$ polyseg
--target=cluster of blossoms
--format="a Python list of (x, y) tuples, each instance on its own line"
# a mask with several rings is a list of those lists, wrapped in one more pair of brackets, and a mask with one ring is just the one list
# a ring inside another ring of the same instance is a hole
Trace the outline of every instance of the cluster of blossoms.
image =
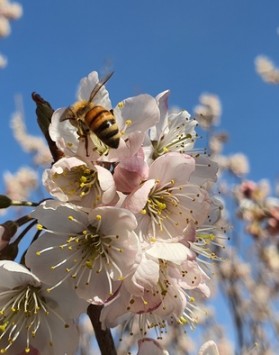
[[(10, 33), (11, 32), (10, 23), (11, 20), (15, 20), (21, 17), (22, 15), (22, 9), (21, 5), (15, 2), (11, 3), (10, 2), (9, 0), (0, 0), (0, 38), (3, 37), (7, 37)], [(0, 54), (0, 68), (4, 68), (7, 64), (7, 58), (4, 56)]]
[[(218, 245), (215, 234), (222, 204), (210, 194), (212, 184), (216, 181), (217, 164), (193, 148), (197, 137), (195, 130), (197, 122), (191, 118), (187, 111), (168, 112), (168, 90), (155, 97), (145, 94), (123, 100), (112, 110), (121, 134), (118, 149), (110, 148), (90, 130), (83, 135), (76, 123), (69, 119), (63, 120), (65, 109), (58, 109), (53, 113), (48, 133), (60, 152), (60, 157), (43, 175), (43, 184), (53, 198), (40, 203), (29, 216), (37, 225), (38, 231), (25, 256), (26, 269), (12, 261), (4, 261), (0, 266), (0, 276), (15, 273), (15, 278), (1, 286), (0, 297), (1, 352), (15, 354), (15, 349), (24, 348), (28, 353), (32, 346), (44, 354), (62, 354), (61, 349), (68, 354), (74, 354), (75, 335), (70, 333), (71, 342), (61, 344), (62, 331), (75, 333), (74, 321), (90, 304), (102, 306), (100, 321), (103, 329), (114, 327), (121, 323), (133, 333), (134, 329), (139, 329), (139, 353), (152, 353), (152, 347), (161, 348), (157, 342), (147, 338), (154, 330), (160, 340), (168, 325), (175, 324), (194, 326), (198, 321), (195, 317), (195, 299), (191, 291), (196, 290), (206, 297), (211, 294), (207, 284), (210, 277), (209, 261), (219, 259), (210, 244)], [(97, 73), (93, 72), (81, 81), (78, 93), (78, 101), (87, 100), (99, 81)], [(112, 106), (106, 89), (103, 85), (94, 99), (94, 104), (102, 106), (106, 110), (111, 110)]]
[[(207, 132), (208, 148), (212, 160), (218, 163), (219, 169), (218, 190), (222, 192), (222, 197), (224, 201), (224, 209), (221, 218), (218, 223), (226, 223), (232, 226), (232, 245), (222, 250), (222, 256), (223, 262), (216, 264), (216, 290), (221, 290), (221, 294), (216, 291), (218, 303), (219, 297), (223, 297), (228, 304), (236, 337), (233, 347), (228, 341), (230, 335), (223, 337), (227, 323), (222, 329), (220, 321), (216, 321), (216, 314), (206, 318), (205, 332), (209, 338), (214, 338), (218, 344), (220, 354), (234, 354), (237, 348), (241, 354), (278, 354), (278, 293), (279, 281), (278, 277), (279, 263), (278, 243), (279, 227), (279, 206), (278, 191), (276, 196), (271, 196), (271, 188), (268, 180), (262, 180), (257, 183), (246, 178), (249, 173), (249, 160), (244, 154), (240, 153), (228, 155), (223, 153), (223, 147), (229, 137), (226, 132), (215, 131), (215, 127), (218, 122), (216, 104), (217, 100), (208, 99), (213, 95), (208, 95), (205, 101), (204, 94), (200, 99), (200, 105), (196, 107), (197, 118), (200, 124)], [(276, 68), (263, 61), (263, 58), (257, 58), (257, 64), (265, 71), (267, 80), (269, 75), (270, 82), (276, 83)], [(244, 224), (245, 230), (243, 234), (242, 228)]]
[(269, 183), (265, 180), (263, 180), (258, 183), (251, 181), (245, 181), (236, 187), (235, 192), (235, 196), (238, 202), (238, 216), (246, 222), (246, 231), (255, 238), (260, 239), (266, 239), (273, 236), (277, 237), (279, 230), (279, 198), (269, 196), (270, 190)]
[(8, 23), (12, 20), (14, 20), (19, 19), (22, 15), (22, 8), (20, 4), (15, 2), (12, 3), (8, 0), (1, 0), (0, 3), (0, 37), (5, 37), (9, 35), (11, 31), (10, 24)]

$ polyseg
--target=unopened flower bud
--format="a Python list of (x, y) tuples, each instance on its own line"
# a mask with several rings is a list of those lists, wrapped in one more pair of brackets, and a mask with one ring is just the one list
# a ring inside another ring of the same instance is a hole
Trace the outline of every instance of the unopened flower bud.
[(17, 258), (18, 250), (18, 243), (14, 242), (14, 243), (6, 245), (5, 247), (1, 249), (0, 254), (0, 260), (15, 260), (16, 256)]
[(6, 208), (12, 205), (12, 201), (8, 196), (4, 195), (0, 195), (0, 208)]
[(6, 222), (0, 225), (0, 259), (6, 259), (13, 260), (15, 254), (16, 257), (18, 251), (16, 251), (14, 246), (10, 245), (9, 244), (10, 240), (15, 234), (17, 230), (18, 226), (16, 222), (12, 221), (6, 221)]
[(0, 225), (0, 239), (6, 241), (10, 241), (10, 239), (14, 236), (17, 231), (18, 225), (16, 222), (12, 221), (9, 220)]

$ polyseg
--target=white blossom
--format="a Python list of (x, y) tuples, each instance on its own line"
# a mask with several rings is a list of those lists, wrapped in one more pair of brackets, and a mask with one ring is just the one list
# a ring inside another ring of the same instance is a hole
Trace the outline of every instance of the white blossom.
[[(0, 344), (0, 352), (12, 355), (24, 351), (28, 353), (32, 347), (39, 350), (41, 354), (61, 354), (68, 351), (72, 355), (77, 343), (78, 335), (74, 324), (74, 320), (83, 309), (84, 303), (78, 300), (74, 293), (66, 287), (63, 291), (57, 290), (49, 293), (46, 286), (38, 278), (23, 266), (12, 261), (4, 260), (0, 262), (0, 274), (1, 278), (0, 291), (0, 325), (1, 329)], [(68, 339), (67, 342), (60, 342), (64, 337)]]

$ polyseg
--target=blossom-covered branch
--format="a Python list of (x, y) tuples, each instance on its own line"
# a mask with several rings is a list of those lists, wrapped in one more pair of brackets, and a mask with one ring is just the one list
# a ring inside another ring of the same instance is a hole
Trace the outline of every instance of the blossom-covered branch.
[[(102, 353), (108, 353), (103, 337), (108, 337), (108, 330), (122, 324), (138, 341), (140, 354), (145, 349), (163, 349), (158, 341), (163, 337), (163, 332), (173, 325), (194, 327), (200, 321), (195, 315), (196, 303), (193, 291), (199, 292), (204, 297), (210, 297), (208, 282), (212, 276), (208, 263), (219, 259), (216, 246), (222, 246), (220, 237), (225, 231), (225, 227), (217, 224), (222, 208), (222, 202), (212, 195), (212, 184), (216, 183), (218, 166), (203, 153), (193, 147), (198, 136), (195, 130), (197, 123), (186, 111), (168, 112), (168, 90), (154, 97), (144, 94), (126, 99), (117, 104), (113, 110), (108, 92), (95, 71), (81, 80), (76, 104), (52, 112), (51, 106), (37, 94), (33, 94), (37, 107), (38, 119), (55, 161), (44, 172), (42, 178), (43, 185), (52, 198), (38, 203), (23, 221), (13, 232), (13, 238), (5, 244), (5, 257), (10, 254), (10, 248), (32, 231), (33, 225), (38, 224), (22, 261), (36, 280), (36, 286), (30, 281), (24, 282), (23, 297), (28, 314), (47, 306), (33, 306), (32, 300), (38, 299), (38, 293), (30, 295), (42, 287), (50, 295), (71, 293), (84, 306), (83, 311), (95, 309), (95, 315), (100, 322), (94, 323)], [(20, 314), (16, 323), (18, 328), (13, 327), (10, 318), (11, 308), (3, 290), (1, 323), (5, 330), (2, 342), (0, 337), (0, 349), (8, 352), (21, 347), (27, 352), (33, 347), (43, 353), (51, 351), (58, 355), (55, 337), (49, 332), (49, 342), (41, 342), (39, 335), (45, 332), (43, 317), (40, 321), (30, 319), (30, 324), (20, 324)], [(26, 131), (20, 116), (15, 116), (13, 120), (14, 131), (17, 139), (27, 151), (43, 145), (39, 139), (29, 139), (26, 146)], [(28, 331), (19, 337), (17, 330), (24, 326)], [(109, 142), (117, 136), (117, 145)], [(47, 104), (48, 115), (41, 107)], [(79, 308), (75, 308), (76, 313), (72, 319), (77, 318)], [(157, 340), (149, 341), (155, 332)], [(67, 344), (72, 347), (69, 353), (74, 353), (75, 346)], [(23, 267), (15, 263), (13, 268)], [(15, 205), (12, 199), (8, 206)], [(55, 149), (59, 154), (53, 155)], [(99, 323), (103, 333), (99, 331)]]

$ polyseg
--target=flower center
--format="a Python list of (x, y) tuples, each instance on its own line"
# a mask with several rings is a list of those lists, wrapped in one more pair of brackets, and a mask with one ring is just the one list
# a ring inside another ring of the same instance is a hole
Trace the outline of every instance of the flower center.
[(97, 259), (104, 256), (105, 254), (105, 249), (103, 244), (101, 238), (100, 234), (97, 232), (97, 228), (91, 225), (90, 225), (82, 232), (81, 237), (77, 236), (75, 238), (75, 242), (78, 243), (78, 247), (80, 248), (82, 253), (84, 257), (83, 258), (82, 257), (84, 265), (91, 270), (96, 260)]
[(199, 217), (199, 210), (204, 198), (201, 188), (190, 183), (180, 184), (173, 179), (163, 184), (158, 179), (150, 191), (148, 197), (146, 204), (142, 210), (140, 211), (142, 215), (142, 222), (146, 223), (145, 215), (149, 217), (148, 235), (152, 238), (158, 238), (156, 236), (172, 238), (182, 232), (188, 225), (192, 221), (197, 226), (199, 223), (197, 217)]
[(59, 179), (58, 183), (63, 192), (68, 196), (74, 198), (78, 195), (81, 199), (86, 196), (94, 189), (95, 190), (96, 200), (100, 199), (101, 193), (100, 185), (98, 179), (98, 175), (96, 171), (90, 169), (84, 165), (74, 167), (69, 170), (65, 169), (62, 174), (55, 173), (53, 178), (57, 180)]
[(172, 191), (174, 183), (174, 180), (171, 180), (170, 182), (160, 187), (159, 184), (160, 183), (158, 180), (149, 193), (149, 197), (145, 206), (141, 213), (148, 214), (152, 221), (154, 223), (158, 226), (161, 231), (164, 229), (164, 220), (169, 218), (169, 207), (172, 206), (178, 207), (179, 202), (178, 198), (174, 195)]
[(80, 175), (79, 180), (79, 184), (80, 196), (82, 197), (88, 194), (93, 187), (93, 186), (98, 189), (100, 190), (99, 182), (98, 181), (97, 176), (97, 172), (84, 167), (83, 165), (82, 167), (82, 175)]
[[(65, 244), (59, 245), (60, 250), (66, 249), (66, 250), (71, 252), (70, 255), (67, 255), (66, 259), (51, 267), (52, 270), (54, 270), (58, 267), (67, 262), (68, 266), (66, 269), (67, 277), (70, 276), (74, 279), (77, 279), (76, 288), (80, 282), (84, 275), (85, 269), (90, 274), (86, 281), (87, 286), (91, 278), (92, 269), (97, 265), (100, 265), (100, 269), (96, 271), (97, 273), (101, 271), (102, 259), (106, 254), (105, 241), (99, 233), (97, 228), (91, 225), (90, 225), (80, 233), (76, 235), (69, 236)], [(52, 289), (59, 285), (58, 284), (50, 288)]]
[(26, 332), (26, 342), (25, 351), (26, 353), (30, 352), (30, 340), (36, 336), (42, 323), (44, 323), (49, 332), (49, 344), (52, 345), (52, 335), (51, 328), (48, 323), (48, 316), (51, 312), (55, 314), (60, 321), (63, 321), (61, 317), (53, 310), (49, 306), (46, 299), (42, 295), (40, 287), (36, 287), (31, 285), (25, 286), (11, 290), (0, 292), (1, 299), (0, 318), (0, 340), (1, 342), (0, 353), (3, 354), (14, 344), (18, 337), (22, 332)]
[[(169, 120), (169, 124), (161, 133), (157, 141), (152, 141), (153, 149), (154, 149), (152, 158), (155, 159), (162, 155), (171, 151), (174, 151), (184, 153), (192, 149), (194, 143), (198, 136), (195, 132), (194, 129), (197, 124), (196, 121), (190, 120), (186, 116), (184, 121), (179, 115), (177, 119)], [(182, 116), (184, 112), (182, 110), (181, 115)]]
[[(55, 285), (48, 289), (49, 292), (63, 283), (67, 279), (70, 277), (75, 280), (75, 288), (77, 289), (79, 285), (88, 286), (95, 274), (98, 274), (104, 271), (109, 282), (111, 277), (108, 268), (113, 265), (119, 274), (119, 279), (122, 279), (122, 273), (110, 256), (111, 251), (123, 252), (122, 250), (113, 245), (113, 238), (118, 239), (118, 236), (105, 236), (100, 232), (101, 222), (101, 216), (97, 214), (96, 219), (97, 225), (87, 225), (80, 233), (73, 235), (69, 235), (65, 243), (41, 250), (36, 253), (38, 256), (45, 252), (57, 249), (61, 255), (57, 264), (51, 266), (51, 270), (55, 271), (58, 267), (64, 269), (66, 272), (65, 276), (60, 279)], [(82, 224), (71, 216), (69, 215), (68, 219), (78, 224)]]

